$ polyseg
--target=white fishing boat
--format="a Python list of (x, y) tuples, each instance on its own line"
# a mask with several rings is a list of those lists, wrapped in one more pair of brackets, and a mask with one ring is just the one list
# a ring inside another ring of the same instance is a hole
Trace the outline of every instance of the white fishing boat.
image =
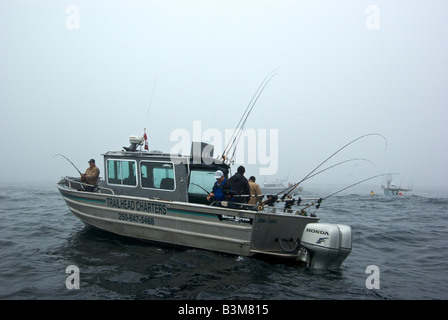
[(384, 191), (385, 196), (402, 196), (407, 192), (412, 190), (412, 188), (406, 188), (399, 186), (396, 185), (392, 183), (392, 175), (387, 175), (385, 181), (386, 179), (386, 184), (381, 186)]
[(92, 191), (85, 191), (87, 185), (77, 177), (64, 177), (57, 183), (57, 187), (71, 212), (87, 225), (120, 235), (162, 243), (208, 250), (243, 256), (259, 256), (279, 258), (318, 269), (338, 269), (352, 250), (352, 229), (348, 225), (320, 223), (318, 217), (307, 212), (306, 208), (284, 209), (273, 206), (254, 206), (226, 201), (208, 202), (207, 196), (215, 181), (214, 175), (217, 170), (221, 170), (227, 179), (230, 174), (230, 165), (222, 161), (212, 158), (210, 145), (202, 144), (200, 155), (183, 155), (141, 151), (137, 149), (145, 142), (143, 138), (132, 136), (130, 140), (131, 146), (121, 151), (109, 151), (104, 154), (104, 178), (99, 180)]
[[(260, 188), (263, 194), (268, 195), (283, 193), (287, 192), (289, 187), (293, 188), (293, 184), (284, 181), (264, 182)], [(303, 188), (300, 186), (294, 189), (295, 192), (302, 192)]]

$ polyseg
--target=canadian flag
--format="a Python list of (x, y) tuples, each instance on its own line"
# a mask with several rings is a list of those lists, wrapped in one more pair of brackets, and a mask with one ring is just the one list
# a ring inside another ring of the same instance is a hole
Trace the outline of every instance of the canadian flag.
[(146, 130), (146, 128), (144, 131), (144, 135), (143, 136), (145, 141), (145, 145), (144, 149), (148, 151), (149, 151), (149, 147), (147, 139)]

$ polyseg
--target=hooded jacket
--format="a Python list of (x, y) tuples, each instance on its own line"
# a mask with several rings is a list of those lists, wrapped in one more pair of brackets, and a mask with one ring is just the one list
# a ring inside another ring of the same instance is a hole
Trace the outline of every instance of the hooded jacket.
[(232, 188), (232, 189), (237, 196), (234, 196), (233, 200), (234, 202), (247, 203), (248, 199), (248, 197), (239, 197), (239, 195), (249, 195), (250, 193), (250, 189), (248, 181), (241, 173), (237, 172), (236, 174), (231, 177), (228, 181)]

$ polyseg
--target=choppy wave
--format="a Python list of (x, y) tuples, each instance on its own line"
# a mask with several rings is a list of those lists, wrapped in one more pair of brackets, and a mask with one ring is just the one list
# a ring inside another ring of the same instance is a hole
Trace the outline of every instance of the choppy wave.
[[(447, 232), (448, 220), (448, 198), (412, 197), (388, 198), (381, 196), (370, 197), (359, 195), (336, 196), (323, 202), (321, 208), (315, 212), (323, 222), (343, 223), (352, 226), (354, 236), (352, 252), (339, 271), (323, 271), (275, 263), (267, 261), (200, 250), (158, 245), (129, 239), (86, 227), (70, 213), (55, 188), (45, 189), (10, 187), (1, 187), (0, 192), (0, 263), (0, 299), (220, 299), (266, 299), (273, 300), (332, 299), (448, 299), (448, 289), (445, 285), (448, 273)], [(67, 278), (66, 268), (70, 265), (78, 265), (81, 275), (81, 289), (69, 291), (64, 284)], [(367, 289), (366, 284), (368, 265), (377, 265), (380, 271), (380, 289)]]

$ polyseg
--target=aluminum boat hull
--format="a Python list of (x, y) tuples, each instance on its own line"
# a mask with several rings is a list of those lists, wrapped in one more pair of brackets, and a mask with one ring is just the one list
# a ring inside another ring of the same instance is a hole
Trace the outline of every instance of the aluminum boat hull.
[(72, 213), (86, 224), (119, 235), (168, 244), (190, 247), (244, 256), (252, 256), (258, 254), (297, 260), (298, 256), (294, 249), (294, 243), (298, 243), (307, 224), (318, 222), (318, 218), (298, 215), (291, 213), (242, 210), (176, 201), (151, 199), (147, 198), (94, 192), (79, 191), (62, 181), (56, 184), (62, 196)]

